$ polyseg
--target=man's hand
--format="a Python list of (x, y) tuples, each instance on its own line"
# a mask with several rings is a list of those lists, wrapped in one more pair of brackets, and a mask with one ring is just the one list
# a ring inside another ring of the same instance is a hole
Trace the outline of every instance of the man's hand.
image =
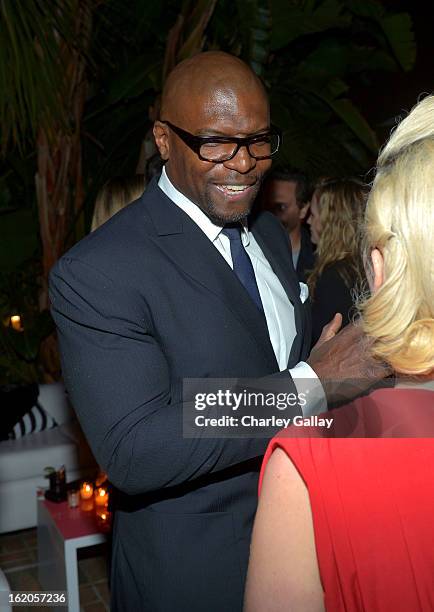
[(370, 351), (371, 342), (364, 334), (360, 324), (350, 324), (337, 334), (335, 330), (338, 322), (339, 315), (335, 315), (334, 319), (325, 327), (318, 342), (312, 350), (307, 362), (316, 373), (321, 381), (329, 403), (344, 402), (348, 401), (363, 393), (376, 383), (392, 373), (391, 368), (373, 358)]

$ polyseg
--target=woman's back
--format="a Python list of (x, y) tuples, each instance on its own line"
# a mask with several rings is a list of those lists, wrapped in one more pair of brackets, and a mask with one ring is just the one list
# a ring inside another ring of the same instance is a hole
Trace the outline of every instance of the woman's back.
[[(334, 424), (327, 436), (353, 435), (351, 438), (317, 437), (318, 430), (303, 428), (303, 438), (294, 427), (287, 429), (271, 443), (264, 462), (264, 467), (273, 450), (281, 447), (292, 461), (308, 489), (315, 534), (315, 542), (326, 610), (332, 612), (346, 611), (425, 612), (434, 610), (434, 495), (433, 476), (434, 456), (434, 425), (432, 415), (434, 407), (434, 392), (426, 390), (385, 389), (377, 391), (367, 398), (359, 399), (351, 405), (327, 414), (334, 417)], [(407, 435), (429, 435), (433, 438), (400, 438)]]
[[(321, 335), (324, 326), (328, 324), (333, 318), (337, 312), (342, 313), (342, 327), (346, 326), (350, 321), (355, 311), (354, 306), (354, 296), (358, 289), (360, 282), (359, 277), (355, 275), (351, 267), (346, 265), (345, 261), (340, 261), (327, 266), (317, 278), (315, 289), (315, 298), (312, 303), (312, 346), (314, 346)], [(344, 279), (342, 271), (347, 272), (348, 280)]]

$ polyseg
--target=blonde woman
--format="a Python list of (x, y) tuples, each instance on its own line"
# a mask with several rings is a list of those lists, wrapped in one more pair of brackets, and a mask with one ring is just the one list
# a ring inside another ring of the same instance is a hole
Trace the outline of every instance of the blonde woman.
[(91, 232), (96, 229), (128, 204), (137, 199), (143, 194), (145, 187), (145, 181), (143, 173), (127, 177), (116, 177), (108, 180), (98, 193), (95, 204), (91, 227)]
[[(294, 425), (272, 441), (266, 454), (262, 474), (262, 488), (252, 541), (245, 604), (245, 612), (314, 612), (327, 611), (432, 612), (434, 608), (434, 494), (433, 477), (434, 455), (434, 196), (434, 97), (428, 97), (417, 105), (395, 131), (379, 158), (377, 172), (366, 211), (365, 248), (371, 295), (361, 306), (362, 325), (372, 340), (372, 352), (379, 359), (384, 360), (406, 379), (394, 389), (382, 389), (328, 414), (334, 417), (335, 432), (327, 437), (313, 427), (296, 439)], [(335, 439), (352, 433), (353, 439)]]
[(361, 287), (365, 278), (360, 253), (360, 227), (364, 212), (367, 193), (366, 187), (355, 179), (327, 179), (318, 185), (312, 198), (308, 224), (310, 225), (312, 242), (317, 245), (315, 265), (307, 280), (312, 301), (312, 346), (316, 343), (325, 324), (332, 319), (336, 312), (341, 312), (343, 320), (342, 326), (347, 325), (351, 318), (354, 301), (353, 297), (357, 287)]

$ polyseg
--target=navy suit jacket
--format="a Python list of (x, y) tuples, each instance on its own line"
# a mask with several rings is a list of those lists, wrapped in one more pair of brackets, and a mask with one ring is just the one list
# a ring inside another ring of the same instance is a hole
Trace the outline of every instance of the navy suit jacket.
[[(186, 377), (280, 377), (284, 389), (295, 391), (288, 371), (280, 373), (263, 318), (227, 263), (199, 227), (160, 190), (155, 179), (140, 199), (118, 213), (104, 225), (72, 248), (52, 269), (50, 287), (52, 313), (57, 325), (64, 379), (73, 404), (96, 459), (120, 492), (113, 534), (112, 592), (113, 610), (161, 612), (234, 612), (241, 611), (251, 529), (256, 506), (258, 471), (267, 439), (189, 439), (182, 437), (182, 379)], [(289, 368), (307, 356), (310, 344), (310, 324), (305, 306), (300, 303), (298, 280), (292, 266), (288, 239), (279, 222), (270, 213), (261, 213), (249, 221), (250, 228), (294, 306), (297, 333), (288, 364)]]

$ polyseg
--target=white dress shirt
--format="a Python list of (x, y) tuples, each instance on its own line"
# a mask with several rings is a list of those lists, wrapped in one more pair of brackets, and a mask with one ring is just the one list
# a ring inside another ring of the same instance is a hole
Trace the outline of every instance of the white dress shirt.
[[(243, 245), (252, 263), (264, 311), (271, 343), (273, 348), (280, 371), (286, 370), (292, 345), (296, 335), (294, 308), (280, 282), (244, 220), (241, 224), (243, 228), (241, 237)], [(162, 173), (158, 183), (160, 189), (199, 226), (232, 269), (233, 267), (229, 238), (221, 232), (223, 227), (214, 223), (201, 209), (174, 187), (163, 166)], [(324, 392), (319, 380), (310, 366), (304, 362), (300, 362), (294, 367), (289, 370), (299, 393), (307, 393), (307, 403), (303, 410), (304, 415), (316, 414), (327, 409)], [(303, 302), (307, 297), (307, 287), (300, 283), (300, 296)]]

